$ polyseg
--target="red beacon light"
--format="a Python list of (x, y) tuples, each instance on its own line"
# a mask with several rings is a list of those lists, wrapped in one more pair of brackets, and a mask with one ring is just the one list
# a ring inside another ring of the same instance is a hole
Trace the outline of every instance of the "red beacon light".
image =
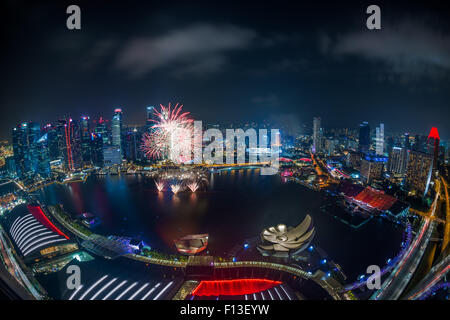
[(439, 139), (440, 141), (438, 130), (436, 127), (432, 127), (430, 133), (428, 137), (430, 140), (430, 138)]

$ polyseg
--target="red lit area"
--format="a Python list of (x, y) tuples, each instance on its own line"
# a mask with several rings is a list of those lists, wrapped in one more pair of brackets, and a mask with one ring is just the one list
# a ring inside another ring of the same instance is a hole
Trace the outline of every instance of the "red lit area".
[(287, 170), (287, 169), (281, 172), (281, 176), (285, 177), (289, 177), (293, 176), (293, 172), (291, 170)]
[(383, 191), (374, 189), (370, 187), (368, 187), (354, 197), (355, 200), (362, 202), (371, 207), (383, 211), (388, 209), (398, 200), (390, 195), (386, 195)]
[(227, 280), (205, 281), (201, 281), (200, 283), (192, 293), (193, 296), (230, 296), (251, 294), (267, 290), (281, 284), (281, 282), (264, 279), (236, 279), (234, 280)]
[(280, 157), (279, 160), (279, 161), (284, 162), (293, 162), (293, 160), (292, 159)]
[(70, 238), (66, 235), (55, 226), (45, 215), (41, 208), (42, 207), (28, 205), (27, 207), (30, 213), (42, 224), (51, 230), (66, 238), (66, 240)]
[(440, 139), (439, 136), (438, 129), (436, 127), (432, 127), (432, 128), (428, 137), (429, 139), (432, 138), (436, 139)]

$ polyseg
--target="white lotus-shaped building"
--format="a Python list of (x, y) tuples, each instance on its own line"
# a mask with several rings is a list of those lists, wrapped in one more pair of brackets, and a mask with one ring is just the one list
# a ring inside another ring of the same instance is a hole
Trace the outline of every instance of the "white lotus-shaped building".
[(300, 252), (306, 248), (312, 240), (315, 234), (315, 229), (312, 225), (312, 219), (310, 215), (307, 215), (303, 221), (296, 228), (288, 227), (284, 224), (281, 224), (264, 229), (261, 234), (262, 243), (258, 247), (260, 251), (267, 254), (279, 252), (285, 254), (295, 254)]

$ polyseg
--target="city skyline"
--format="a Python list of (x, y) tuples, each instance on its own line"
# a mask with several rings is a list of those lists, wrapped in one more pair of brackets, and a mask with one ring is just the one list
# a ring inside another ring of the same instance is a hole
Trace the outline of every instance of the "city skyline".
[[(358, 1), (309, 2), (205, 1), (89, 1), (3, 0), (0, 5), (4, 49), (0, 53), (0, 205), (0, 300), (141, 300), (158, 307), (158, 300), (172, 300), (173, 307), (161, 306), (166, 317), (190, 315), (207, 316), (259, 315), (279, 316), (297, 301), (316, 301), (425, 300), (450, 300), (450, 125), (450, 19), (446, 4), (434, 0)], [(291, 300), (291, 304), (272, 304), (273, 300)], [(206, 308), (203, 300), (219, 301)]]
[[(442, 140), (447, 140), (450, 134), (446, 121), (450, 117), (450, 80), (449, 23), (439, 4), (432, 2), (426, 7), (418, 2), (389, 4), (384, 2), (379, 3), (383, 13), (382, 30), (370, 31), (365, 27), (366, 5), (329, 4), (325, 5), (285, 4), (287, 8), (267, 10), (272, 4), (261, 4), (256, 8), (249, 4), (241, 6), (239, 12), (224, 4), (207, 5), (201, 2), (195, 5), (172, 3), (169, 7), (162, 4), (141, 4), (125, 14), (119, 4), (108, 4), (108, 12), (103, 11), (102, 2), (92, 4), (81, 2), (82, 30), (70, 31), (65, 28), (65, 8), (63, 4), (7, 3), (6, 9), (13, 14), (2, 20), (9, 49), (2, 53), (1, 105), (8, 110), (1, 119), (0, 137), (8, 138), (10, 129), (23, 120), (45, 123), (66, 115), (76, 118), (88, 113), (91, 118), (109, 115), (114, 107), (122, 107), (126, 113), (125, 124), (139, 124), (145, 120), (145, 106), (176, 101), (184, 104), (196, 118), (208, 122), (242, 119), (259, 122), (270, 119), (306, 124), (315, 116), (321, 117), (324, 127), (356, 127), (359, 122), (385, 123), (387, 131), (425, 133), (432, 127), (439, 127)], [(401, 59), (408, 51), (415, 52), (407, 59)], [(189, 16), (179, 14), (187, 10)]]

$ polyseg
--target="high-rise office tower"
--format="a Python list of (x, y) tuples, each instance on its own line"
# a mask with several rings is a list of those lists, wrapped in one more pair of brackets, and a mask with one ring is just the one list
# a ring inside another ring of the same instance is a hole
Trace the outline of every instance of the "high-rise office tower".
[(13, 150), (15, 165), (17, 176), (22, 177), (31, 171), (31, 161), (29, 157), (28, 150), (28, 123), (25, 122), (21, 124), (14, 128), (13, 127), (12, 136)]
[(47, 143), (49, 151), (49, 156), (51, 161), (59, 159), (63, 155), (60, 152), (58, 141), (58, 132), (57, 127), (50, 127), (52, 128), (47, 128)]
[(16, 169), (18, 177), (22, 177), (29, 174), (38, 173), (39, 169), (39, 152), (40, 152), (38, 143), (41, 133), (40, 127), (38, 123), (30, 122), (24, 122), (13, 129), (12, 135), (13, 145), (13, 150)]
[(389, 155), (388, 166), (388, 171), (393, 174), (402, 176), (406, 173), (406, 169), (408, 164), (408, 154), (409, 156), (408, 150), (407, 150), (403, 147), (393, 147)]
[(91, 150), (92, 162), (94, 166), (99, 167), (103, 167), (104, 162), (103, 147), (103, 139), (101, 135), (102, 134), (91, 133)]
[(370, 127), (368, 123), (369, 122), (364, 122), (360, 124), (359, 133), (359, 151), (363, 153), (367, 153), (369, 152), (370, 142)]
[(81, 119), (80, 123), (81, 145), (81, 149), (83, 165), (89, 165), (91, 162), (91, 139), (89, 117), (84, 115)]
[(386, 158), (367, 154), (362, 158), (360, 171), (363, 182), (370, 183), (375, 179), (378, 179), (382, 177), (383, 170), (384, 164), (389, 160)]
[(67, 171), (73, 171), (81, 169), (82, 165), (81, 138), (80, 124), (76, 121), (70, 118), (69, 119), (59, 120), (61, 126), (62, 134), (61, 138), (62, 140), (63, 158), (64, 166)]
[[(141, 140), (141, 135), (137, 128), (133, 128), (129, 130), (128, 130), (125, 136), (125, 156), (127, 160), (135, 162), (135, 161), (140, 160), (139, 147), (139, 143)], [(147, 126), (146, 129), (147, 131)]]
[(405, 133), (404, 135), (403, 144), (402, 142), (402, 147), (406, 148), (407, 150), (411, 150), (410, 136), (409, 133)]
[(118, 108), (114, 109), (114, 113), (111, 126), (112, 126), (112, 141), (111, 145), (119, 149), (120, 149), (121, 154), (123, 154), (122, 149), (122, 109)]
[(106, 146), (110, 144), (109, 132), (108, 131), (107, 121), (100, 117), (98, 121), (94, 130), (94, 133), (102, 138), (103, 142), (103, 145)]
[(48, 143), (48, 133), (46, 133), (36, 142), (38, 152), (37, 155), (37, 166), (36, 173), (38, 173), (41, 177), (46, 178), (51, 177), (50, 158)]
[(150, 106), (146, 107), (147, 118), (146, 119), (146, 131), (148, 132), (155, 123), (156, 118), (157, 118), (155, 114), (155, 107), (153, 106)]
[(412, 150), (422, 152), (427, 152), (427, 147), (428, 147), (427, 143), (428, 141), (427, 136), (420, 135), (416, 135), (414, 145), (412, 146)]
[(427, 142), (427, 152), (433, 156), (433, 165), (434, 169), (437, 169), (439, 152), (439, 147), (440, 139), (438, 131), (436, 127), (433, 127), (430, 132)]
[(406, 184), (411, 190), (416, 191), (418, 195), (424, 196), (427, 194), (429, 186), (431, 180), (433, 165), (433, 156), (427, 153), (418, 151), (411, 151), (409, 154), (409, 158), (407, 170), (406, 175)]
[(313, 138), (312, 153), (317, 153), (321, 151), (321, 129), (320, 131), (321, 125), (321, 118), (319, 117), (314, 117), (313, 120)]
[(384, 124), (382, 123), (381, 122), (379, 127), (376, 127), (376, 140), (375, 138), (376, 146), (376, 154), (379, 155), (383, 155), (384, 153)]

